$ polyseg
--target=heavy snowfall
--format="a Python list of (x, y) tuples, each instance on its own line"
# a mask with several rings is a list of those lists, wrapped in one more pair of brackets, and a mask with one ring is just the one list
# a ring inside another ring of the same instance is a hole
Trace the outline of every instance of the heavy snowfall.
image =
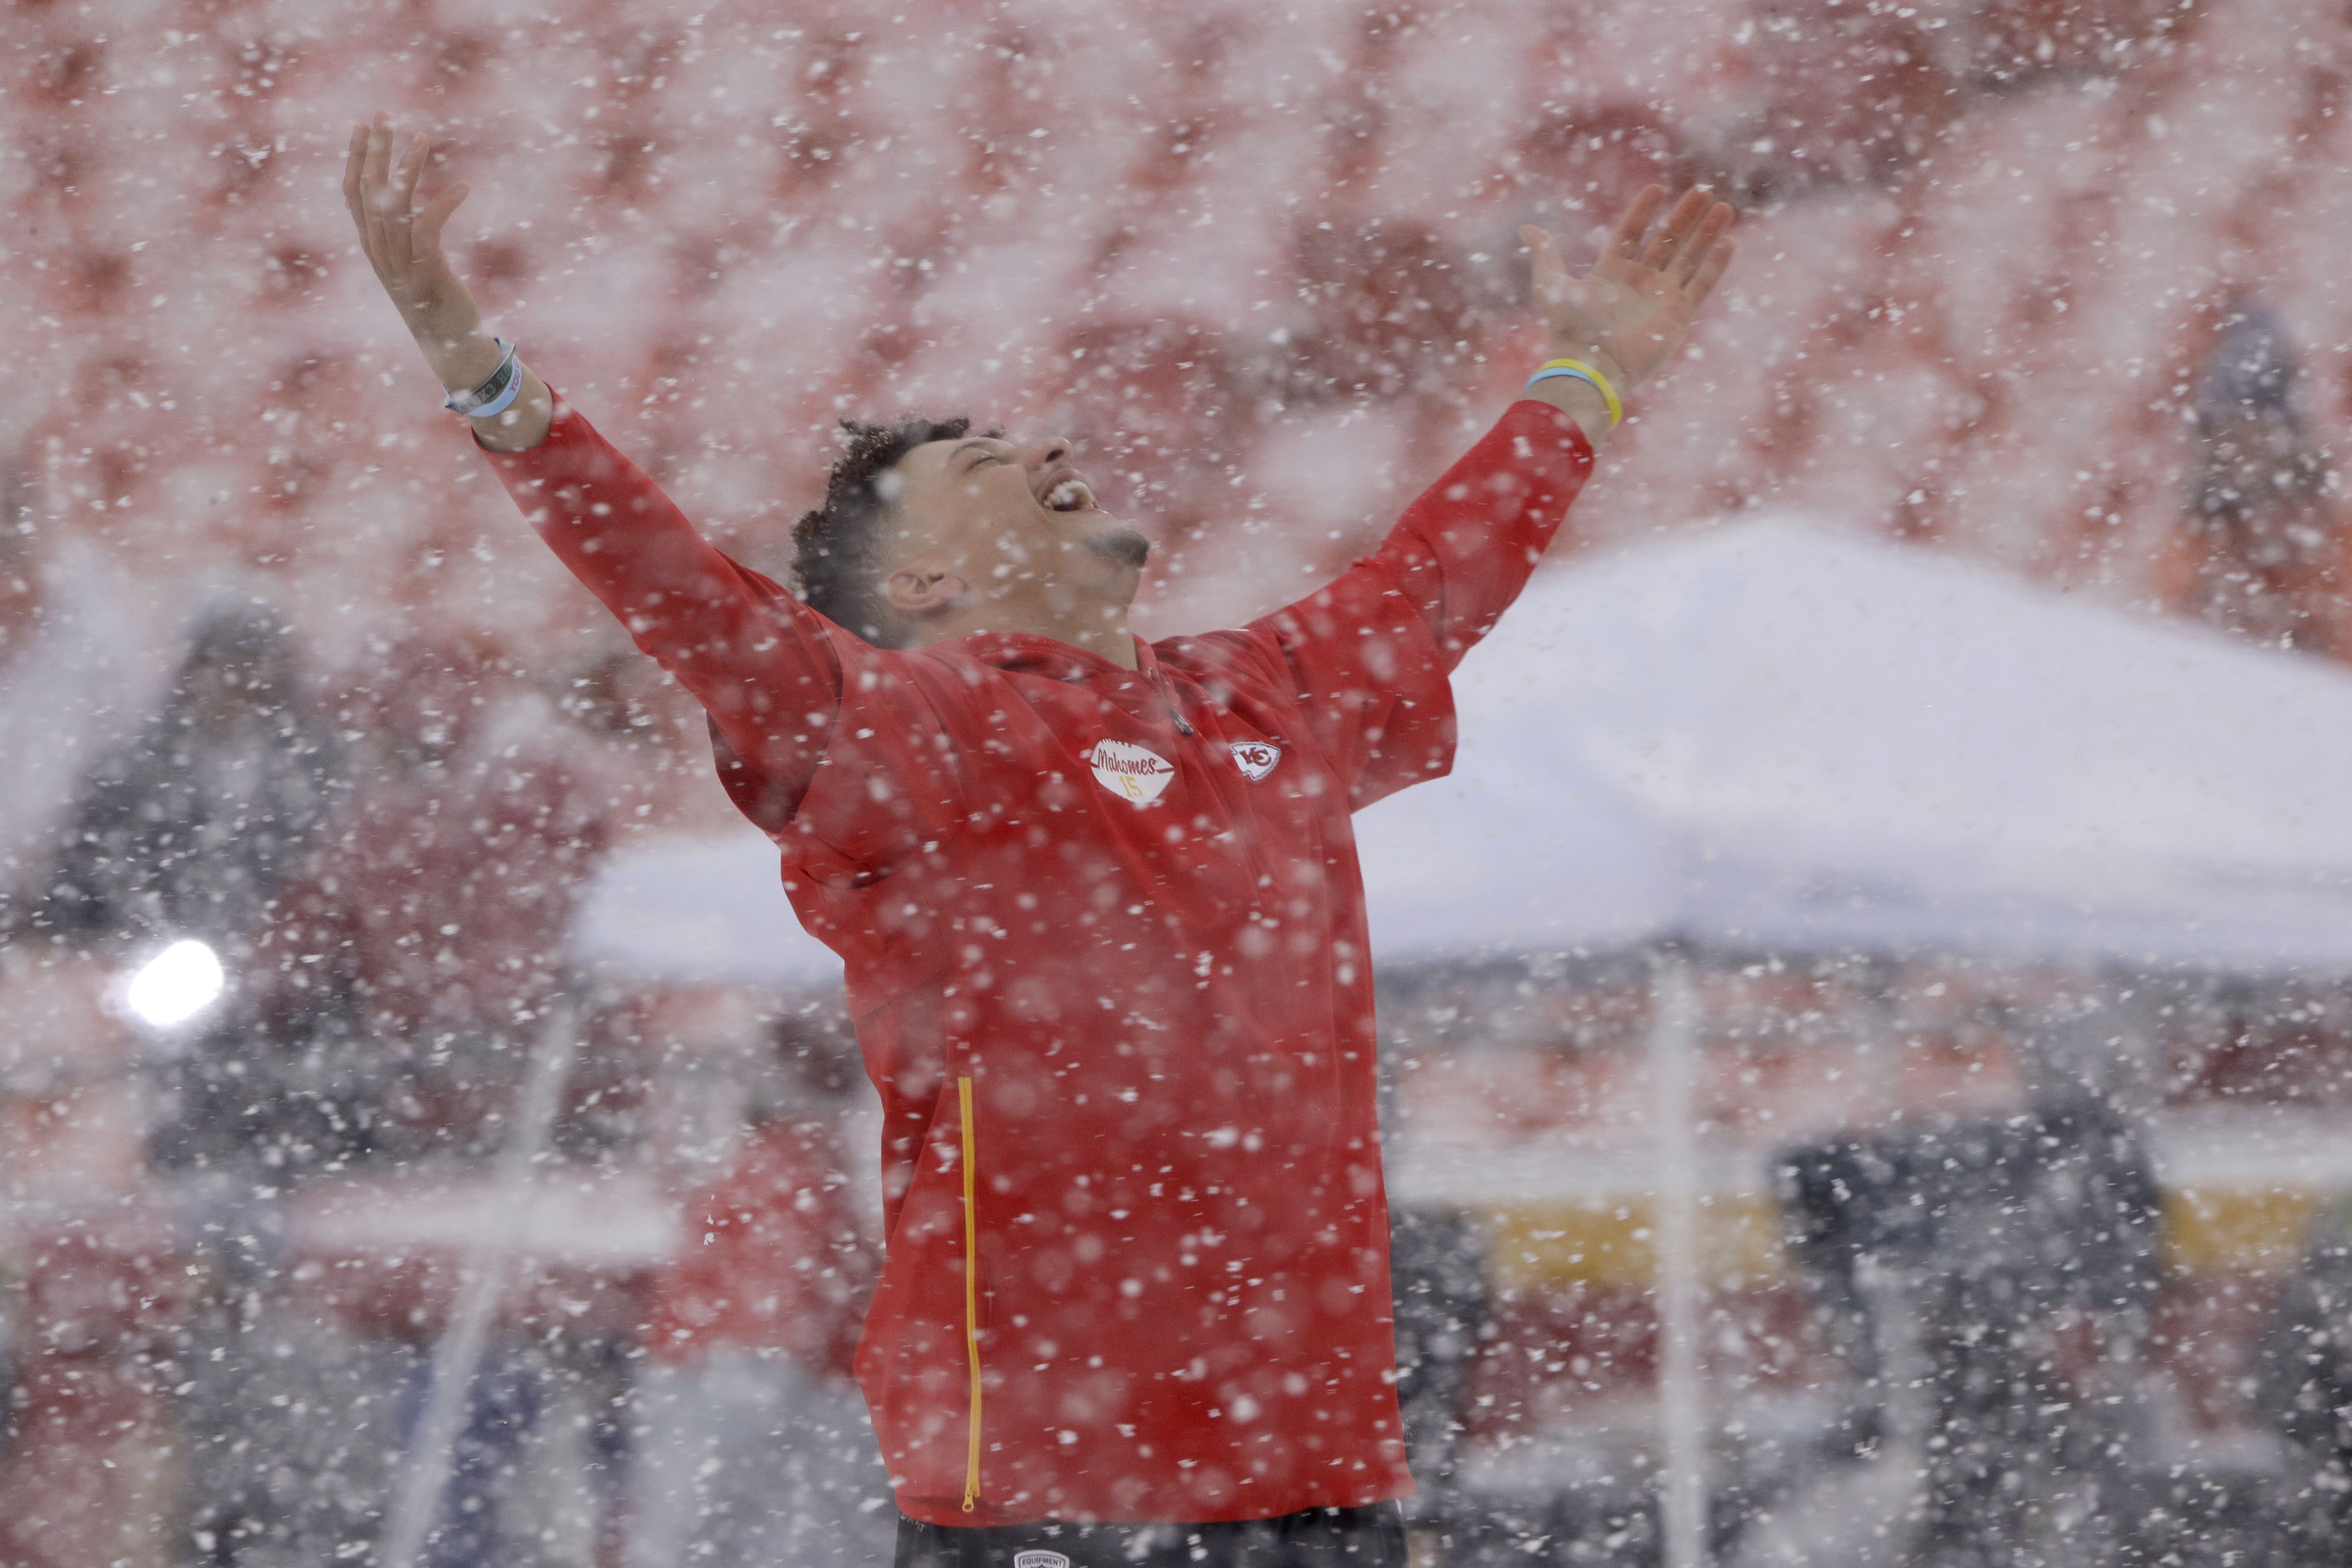
[(703, 712), (536, 540), (369, 270), (340, 190), (352, 125), (377, 112), (432, 140), (424, 192), (466, 182), (447, 251), (490, 323), (730, 556), (785, 582), (793, 518), (821, 501), (842, 418), (918, 413), (1073, 437), (1102, 504), (1152, 541), (1135, 623), (1148, 639), (1255, 618), (1346, 569), (1513, 401), (1543, 350), (1520, 225), (1547, 227), (1580, 268), (1638, 189), (1702, 184), (1740, 208), (1738, 259), (1673, 363), (1639, 394), (1522, 599), (1457, 672), (1454, 770), (1356, 816), (1379, 1000), (1379, 1110), (1413, 1563), (2069, 1568), (2352, 1562), (2352, 517), (2336, 457), (2352, 437), (2352, 14), (2340, 0), (803, 0), (23, 1), (0, 10), (0, 1568), (772, 1568), (889, 1562), (899, 1510), (852, 1366), (884, 1256), (883, 1116), (835, 954), (799, 927), (768, 841), (720, 787)]

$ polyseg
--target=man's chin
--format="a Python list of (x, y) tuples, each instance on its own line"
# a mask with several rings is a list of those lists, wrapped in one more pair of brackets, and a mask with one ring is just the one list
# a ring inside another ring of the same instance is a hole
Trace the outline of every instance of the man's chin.
[(1088, 550), (1101, 557), (1139, 571), (1146, 564), (1150, 548), (1150, 540), (1131, 525), (1115, 522), (1086, 537), (1084, 543)]

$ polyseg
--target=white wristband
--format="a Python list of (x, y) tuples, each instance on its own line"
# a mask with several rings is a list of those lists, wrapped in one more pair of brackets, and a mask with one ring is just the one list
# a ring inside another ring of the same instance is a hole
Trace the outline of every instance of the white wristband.
[(505, 411), (520, 395), (521, 371), (517, 360), (517, 346), (495, 336), (493, 340), (505, 353), (499, 366), (478, 387), (468, 393), (449, 395), (444, 406), (473, 418), (485, 418)]

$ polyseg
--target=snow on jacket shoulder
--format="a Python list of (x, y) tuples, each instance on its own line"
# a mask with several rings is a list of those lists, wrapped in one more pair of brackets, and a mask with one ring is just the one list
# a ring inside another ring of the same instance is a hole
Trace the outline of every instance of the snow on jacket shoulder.
[(805, 927), (842, 954), (863, 1056), (883, 1100), (887, 1259), (856, 1362), (903, 1510), (940, 1525), (1055, 1519), (1221, 1521), (1368, 1503), (1410, 1492), (1396, 1399), (1370, 968), (1350, 812), (1452, 763), (1451, 669), (1521, 589), (1592, 463), (1580, 431), (1549, 405), (1523, 400), (1407, 510), (1381, 549), (1321, 590), (1237, 630), (1138, 644), (1135, 671), (1042, 636), (982, 635), (913, 651), (877, 650), (721, 554), (560, 395), (547, 441), (490, 460), (542, 538), (710, 713), (731, 798), (780, 845), (785, 889)]

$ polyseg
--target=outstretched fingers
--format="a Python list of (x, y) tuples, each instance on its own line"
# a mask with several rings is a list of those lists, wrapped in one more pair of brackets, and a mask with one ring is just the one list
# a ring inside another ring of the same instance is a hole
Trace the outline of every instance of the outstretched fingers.
[(392, 163), (383, 199), (384, 218), (389, 234), (395, 245), (394, 258), (404, 266), (415, 259), (412, 233), (415, 217), (414, 196), (425, 150), (425, 139), (420, 132)]
[(391, 135), (385, 115), (380, 111), (368, 127), (367, 148), (362, 173), (362, 195), (371, 216), (380, 218), (384, 211), (391, 158)]
[(1638, 263), (1642, 253), (1643, 237), (1660, 207), (1664, 204), (1666, 194), (1663, 186), (1652, 184), (1643, 188), (1621, 217), (1612, 233), (1605, 253)]
[(367, 127), (359, 174), (357, 214), (370, 255), (381, 273), (389, 280), (388, 269), (395, 263), (391, 227), (388, 219), (388, 168), (390, 161), (390, 133), (381, 112)]
[(1686, 240), (1662, 268), (1670, 281), (1688, 291), (1708, 259), (1714, 247), (1719, 243), (1736, 217), (1736, 210), (1727, 203), (1715, 202), (1706, 206), (1703, 217), (1690, 231)]
[(363, 121), (354, 125), (348, 150), (343, 179), (343, 192), (348, 208), (356, 221), (362, 219), (362, 180), (367, 151), (367, 127)]
[(1696, 273), (1684, 289), (1694, 309), (1704, 303), (1728, 267), (1734, 249), (1733, 243), (1727, 238), (1718, 238), (1709, 248)]
[(416, 242), (428, 251), (438, 249), (444, 226), (470, 190), (468, 185), (460, 182), (441, 191), (417, 213), (414, 227)]
[(1694, 185), (1677, 200), (1658, 233), (1651, 237), (1639, 258), (1641, 265), (1669, 274), (1676, 258), (1697, 231), (1708, 209), (1709, 198), (1704, 191)]
[(396, 148), (385, 114), (379, 112), (372, 121), (355, 124), (347, 154), (343, 185), (345, 198), (370, 260), (382, 281), (397, 290), (408, 285), (420, 264), (428, 262), (437, 254), (442, 228), (470, 189), (461, 182), (444, 190), (419, 209), (415, 202), (415, 190), (429, 150), (429, 139), (416, 132), (404, 147)]
[(400, 215), (405, 216), (412, 210), (412, 201), (419, 182), (429, 144), (429, 137), (420, 131), (414, 137), (394, 166), (393, 173), (393, 187)]

